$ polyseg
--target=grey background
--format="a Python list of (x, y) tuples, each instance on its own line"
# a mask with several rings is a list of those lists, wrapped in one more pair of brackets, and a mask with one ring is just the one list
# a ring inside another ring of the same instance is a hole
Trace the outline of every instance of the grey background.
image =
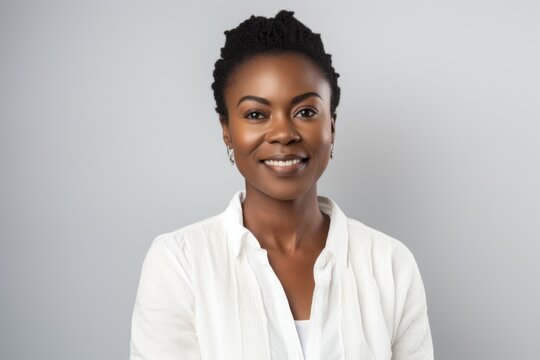
[(320, 34), (341, 78), (342, 100), (337, 112), (335, 156), (319, 183), (319, 193), (334, 198), (348, 215), (399, 239), (413, 251), (423, 274), (437, 359), (532, 359), (537, 357), (540, 292), (539, 270), (540, 166), (540, 69), (540, 4), (536, 1), (400, 1), (343, 3), (283, 1), (261, 4), (253, 2), (116, 1), (0, 1), (0, 114), (1, 118), (0, 255), (0, 359), (128, 359), (130, 321), (143, 258), (154, 236), (222, 212), (235, 191), (245, 186), (239, 171), (228, 162), (210, 88), (213, 65), (224, 42), (223, 32), (253, 14), (273, 17), (280, 8), (292, 9), (300, 20)]

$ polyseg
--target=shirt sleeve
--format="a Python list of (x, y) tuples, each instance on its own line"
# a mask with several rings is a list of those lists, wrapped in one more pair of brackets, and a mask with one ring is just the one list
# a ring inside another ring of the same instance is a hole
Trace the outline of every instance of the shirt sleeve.
[(131, 328), (130, 353), (130, 360), (174, 360), (182, 359), (189, 360), (200, 359), (200, 355), (195, 326), (195, 305), (192, 282), (192, 264), (190, 254), (183, 237), (167, 233), (155, 238), (144, 260), (133, 312)]
[(433, 360), (434, 358), (432, 339), (431, 334), (427, 310), (427, 304), (425, 290), (418, 266), (413, 255), (405, 245), (400, 244), (397, 254), (394, 268), (396, 272), (395, 276), (396, 280), (396, 318), (397, 322), (392, 343), (392, 360)]

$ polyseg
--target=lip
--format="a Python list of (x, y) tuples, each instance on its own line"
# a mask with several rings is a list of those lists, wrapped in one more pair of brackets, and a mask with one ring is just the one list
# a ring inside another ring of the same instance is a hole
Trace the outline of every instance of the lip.
[[(301, 162), (288, 166), (274, 166), (267, 164), (263, 161), (261, 161), (262, 165), (269, 170), (275, 175), (284, 177), (293, 176), (300, 172), (305, 167), (308, 162), (308, 158), (301, 158), (302, 160)], [(285, 159), (285, 160), (289, 160), (299, 158), (298, 155), (294, 157)], [(278, 159), (271, 157), (266, 160), (283, 160), (278, 158)]]
[(300, 154), (274, 154), (274, 155), (267, 157), (264, 158), (260, 161), (262, 162), (265, 160), (271, 160), (282, 161), (298, 159), (299, 158), (303, 160), (301, 161), (305, 161), (308, 157), (306, 155)]

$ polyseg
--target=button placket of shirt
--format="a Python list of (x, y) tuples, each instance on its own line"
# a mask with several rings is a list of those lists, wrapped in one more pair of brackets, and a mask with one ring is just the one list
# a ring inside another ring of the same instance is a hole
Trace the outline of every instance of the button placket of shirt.
[[(265, 317), (262, 323), (258, 323), (254, 324), (257, 333), (250, 333), (249, 335), (250, 339), (246, 339), (244, 348), (245, 352), (242, 354), (247, 358), (270, 359), (270, 353), (267, 342), (268, 338), (267, 323), (267, 318)], [(246, 293), (242, 293), (241, 299), (243, 304), (242, 308), (245, 312), (245, 316), (242, 317), (242, 321), (253, 318), (254, 315), (264, 311), (264, 309), (259, 306), (264, 306), (262, 301), (260, 302), (253, 302), (253, 299)], [(247, 281), (247, 276), (246, 267), (249, 262), (247, 258), (243, 257), (242, 260), (246, 262), (245, 266), (241, 266), (242, 270), (240, 273), (243, 281)], [(249, 237), (249, 233), (243, 232), (241, 239), (242, 242), (245, 237)]]
[(309, 335), (308, 343), (306, 347), (306, 358), (311, 359), (320, 359), (320, 350), (317, 346), (321, 344), (322, 322), (322, 310), (326, 308), (327, 296), (329, 288), (332, 268), (332, 262), (327, 249), (326, 248), (321, 251), (315, 263), (313, 274), (314, 272), (315, 286), (311, 309)]
[(298, 333), (296, 328), (288, 300), (283, 287), (280, 281), (269, 262), (267, 251), (262, 248), (257, 248), (256, 251), (257, 257), (264, 267), (267, 276), (273, 289), (274, 299), (274, 303), (277, 305), (276, 310), (278, 312), (279, 322), (287, 348), (288, 359), (293, 359), (304, 360), (304, 358)]

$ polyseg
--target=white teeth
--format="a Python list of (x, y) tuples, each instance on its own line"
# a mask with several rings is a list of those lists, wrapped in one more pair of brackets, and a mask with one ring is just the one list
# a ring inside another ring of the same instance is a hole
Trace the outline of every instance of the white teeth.
[(290, 166), (297, 163), (301, 162), (301, 159), (293, 159), (295, 160), (279, 161), (269, 160), (265, 160), (264, 163), (265, 163), (272, 166), (284, 166), (282, 167)]

